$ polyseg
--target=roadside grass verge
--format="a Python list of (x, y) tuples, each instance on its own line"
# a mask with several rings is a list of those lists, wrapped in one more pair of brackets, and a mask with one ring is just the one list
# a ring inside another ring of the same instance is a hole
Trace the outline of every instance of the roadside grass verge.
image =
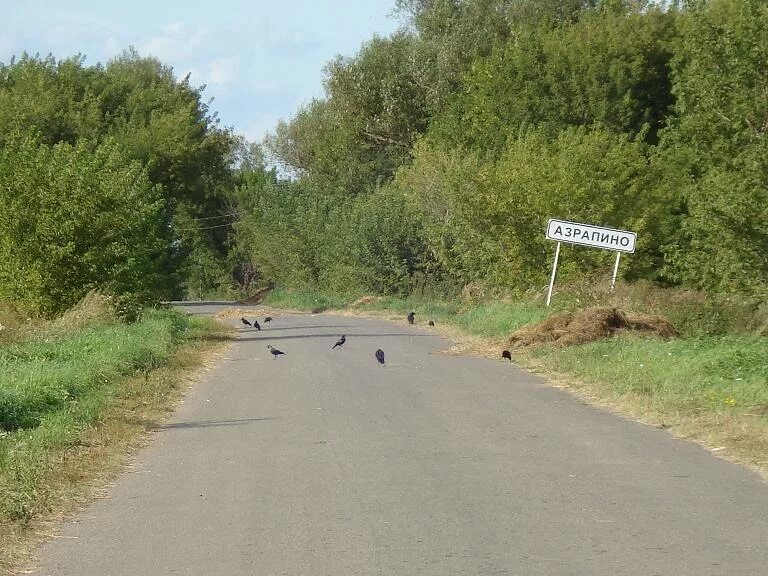
[[(438, 326), (451, 326), (451, 336), (472, 335), (475, 340), (457, 345), (458, 352), (497, 357), (510, 333), (522, 326), (540, 321), (555, 312), (589, 306), (617, 306), (628, 310), (665, 315), (680, 329), (682, 337), (671, 341), (631, 335), (570, 347), (541, 346), (513, 353), (516, 362), (523, 367), (537, 372), (559, 386), (569, 388), (587, 400), (656, 426), (670, 430), (673, 434), (701, 442), (727, 456), (768, 473), (768, 341), (766, 329), (766, 303), (728, 299), (717, 301), (706, 300), (701, 294), (678, 290), (665, 290), (643, 285), (618, 285), (615, 294), (586, 283), (575, 287), (551, 309), (547, 309), (539, 298), (480, 302), (438, 301), (414, 297), (408, 298), (382, 297), (366, 299), (362, 304), (350, 306), (357, 298), (323, 295), (317, 298), (332, 308), (353, 313), (374, 314), (404, 321), (407, 312), (416, 311), (417, 324), (425, 327), (430, 319)], [(291, 301), (293, 309), (305, 309), (315, 298), (310, 291)], [(268, 304), (279, 307), (281, 296)]]
[(332, 309), (342, 309), (355, 299), (347, 297), (341, 295), (316, 291), (297, 289), (278, 289), (269, 293), (265, 299), (263, 304), (278, 308), (289, 310), (312, 311), (317, 313)]
[(0, 574), (10, 574), (39, 539), (46, 537), (49, 523), (76, 508), (119, 470), (128, 451), (140, 443), (143, 432), (165, 417), (183, 392), (190, 372), (199, 369), (228, 336), (227, 330), (211, 319), (190, 317), (168, 310), (148, 311), (140, 321), (132, 324), (117, 323), (88, 327), (65, 336), (48, 339), (39, 337), (0, 348), (0, 393), (4, 403), (0, 408), (0, 559)]
[(359, 305), (353, 305), (357, 298), (353, 296), (344, 296), (317, 292), (293, 290), (275, 290), (265, 299), (264, 304), (272, 307), (306, 311), (348, 310), (364, 312), (380, 312), (405, 316), (411, 311), (416, 312), (417, 323), (425, 325), (429, 321), (454, 325), (476, 335), (494, 338), (500, 338), (522, 325), (538, 321), (547, 315), (547, 309), (538, 304), (532, 303), (511, 301), (464, 304), (458, 301), (445, 301), (431, 300), (418, 297), (405, 298), (389, 297), (377, 298)]
[(768, 471), (768, 341), (762, 336), (713, 336), (666, 341), (634, 336), (622, 336), (606, 340), (567, 348), (540, 347), (534, 348), (522, 356), (523, 364), (552, 373), (566, 376), (568, 385), (592, 398), (659, 427), (670, 428), (673, 433), (702, 441), (747, 464)]

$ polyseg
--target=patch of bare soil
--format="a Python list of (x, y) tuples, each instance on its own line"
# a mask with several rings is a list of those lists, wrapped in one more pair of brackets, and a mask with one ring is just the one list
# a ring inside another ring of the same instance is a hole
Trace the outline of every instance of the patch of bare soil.
[(257, 309), (250, 308), (226, 307), (218, 312), (213, 316), (218, 320), (238, 320), (242, 317), (252, 321), (255, 319), (258, 320), (263, 328), (264, 324), (263, 321), (268, 317), (275, 319), (288, 314), (295, 314), (301, 312), (295, 312), (282, 309), (274, 309), (270, 307), (261, 306)]
[(379, 296), (374, 296), (370, 295), (368, 296), (364, 296), (353, 302), (348, 306), (355, 307), (362, 306), (381, 301), (383, 298)]
[(271, 292), (272, 288), (270, 287), (266, 287), (258, 290), (252, 295), (244, 299), (237, 302), (238, 304), (243, 305), (256, 305), (261, 303), (267, 295)]
[(626, 312), (617, 308), (595, 307), (573, 312), (565, 312), (553, 315), (537, 324), (520, 328), (510, 335), (508, 342), (512, 348), (522, 348), (539, 344), (551, 344), (562, 346), (582, 344), (610, 337), (617, 333), (629, 331), (669, 338), (677, 336), (677, 332), (670, 322), (660, 316)]

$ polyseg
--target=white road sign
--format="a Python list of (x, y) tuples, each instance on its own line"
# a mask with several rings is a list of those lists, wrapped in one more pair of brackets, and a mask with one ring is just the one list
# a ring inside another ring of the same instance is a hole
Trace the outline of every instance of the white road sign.
[(550, 219), (547, 226), (546, 237), (551, 240), (594, 247), (621, 252), (634, 253), (635, 249), (636, 233), (572, 222)]

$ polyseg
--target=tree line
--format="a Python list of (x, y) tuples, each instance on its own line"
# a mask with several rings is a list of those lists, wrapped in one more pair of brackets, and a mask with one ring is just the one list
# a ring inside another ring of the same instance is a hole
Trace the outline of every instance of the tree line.
[[(325, 96), (302, 107), (267, 139), (264, 151), (280, 170), (258, 169), (239, 185), (235, 199), (245, 216), (236, 224), (232, 254), (249, 265), (256, 280), (353, 292), (408, 293), (421, 285), (456, 287), (474, 283), (496, 289), (519, 292), (546, 284), (553, 248), (543, 237), (548, 217), (637, 231), (638, 252), (626, 260), (625, 277), (722, 293), (737, 292), (765, 296), (768, 284), (768, 204), (766, 131), (768, 127), (768, 11), (760, 0), (705, 0), (665, 3), (636, 0), (398, 0), (397, 7), (405, 25), (393, 36), (372, 38), (353, 56), (336, 58), (325, 67)], [(562, 274), (572, 277), (610, 269), (611, 253), (568, 247)]]
[[(325, 66), (325, 96), (305, 104), (260, 145), (250, 146), (221, 125), (203, 91), (162, 63), (129, 50), (107, 63), (87, 66), (82, 56), (63, 59), (24, 55), (0, 66), (0, 300), (13, 301), (32, 313), (55, 315), (94, 288), (116, 295), (127, 312), (159, 300), (227, 291), (247, 292), (267, 284), (351, 293), (407, 294), (419, 289), (449, 293), (470, 284), (513, 293), (545, 285), (554, 247), (543, 237), (549, 217), (636, 231), (638, 251), (624, 262), (624, 278), (723, 293), (742, 293), (764, 298), (768, 292), (768, 11), (761, 0), (690, 0), (664, 3), (641, 0), (396, 0), (402, 28), (388, 37), (373, 37), (354, 55), (337, 57)], [(611, 253), (567, 246), (560, 273), (567, 279), (610, 269)]]
[(12, 301), (31, 314), (52, 315), (72, 305), (95, 288), (116, 296), (124, 312), (134, 315), (141, 306), (169, 298), (178, 298), (201, 284), (209, 286), (225, 274), (230, 235), (223, 227), (206, 225), (229, 220), (214, 219), (231, 212), (230, 199), (238, 176), (232, 167), (243, 145), (229, 129), (223, 129), (202, 94), (203, 89), (175, 76), (170, 67), (129, 50), (105, 65), (86, 66), (84, 56), (62, 59), (25, 55), (0, 65), (0, 285), (0, 300)]

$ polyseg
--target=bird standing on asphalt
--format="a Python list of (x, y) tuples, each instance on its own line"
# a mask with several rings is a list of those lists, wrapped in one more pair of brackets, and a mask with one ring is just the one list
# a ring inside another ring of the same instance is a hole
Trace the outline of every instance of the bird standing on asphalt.
[(254, 319), (253, 323), (254, 327), (258, 330), (260, 331), (261, 329), (261, 327), (256, 319), (255, 321)]
[(384, 351), (381, 349), (377, 349), (375, 353), (375, 356), (377, 360), (380, 365), (384, 365), (385, 363), (385, 358)]
[(251, 322), (249, 322), (246, 318), (242, 317), (241, 316), (241, 321), (244, 325), (248, 326), (252, 326)]
[(341, 348), (344, 344), (346, 340), (346, 339), (345, 335), (342, 335), (340, 339), (336, 342), (332, 348), (333, 349), (335, 349), (337, 347)]
[(265, 318), (264, 321), (265, 324), (270, 322), (274, 319), (270, 316), (269, 316)]
[(411, 326), (412, 325), (414, 324), (415, 316), (415, 312), (411, 311), (407, 316), (408, 322)]
[(502, 353), (502, 359), (506, 359), (510, 361), (510, 364), (512, 360), (510, 351), (508, 350), (503, 350)]
[(434, 321), (430, 320), (428, 323), (428, 324), (430, 327), (434, 327), (435, 325)]
[(285, 353), (275, 348), (270, 345), (266, 345), (275, 360), (279, 355), (285, 355)]

